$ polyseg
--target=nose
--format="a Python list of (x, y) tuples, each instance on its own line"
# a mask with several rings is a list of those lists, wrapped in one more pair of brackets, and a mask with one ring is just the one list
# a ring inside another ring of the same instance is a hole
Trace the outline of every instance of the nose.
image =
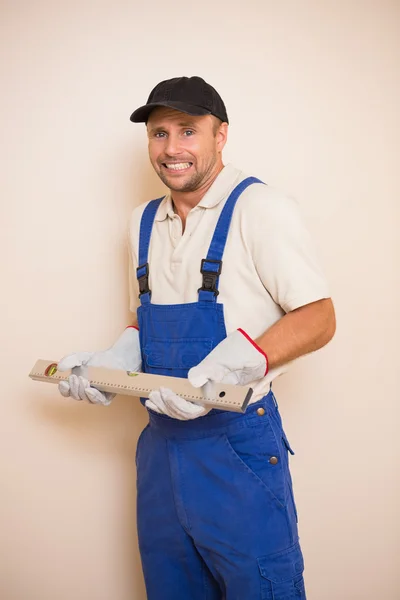
[(171, 157), (173, 157), (179, 155), (182, 151), (182, 149), (180, 143), (179, 136), (171, 134), (167, 137), (165, 148), (165, 154)]

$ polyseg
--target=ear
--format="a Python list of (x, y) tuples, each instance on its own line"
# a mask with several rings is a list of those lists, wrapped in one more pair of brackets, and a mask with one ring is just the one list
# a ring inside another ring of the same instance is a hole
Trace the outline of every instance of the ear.
[(224, 122), (222, 123), (221, 123), (216, 133), (216, 142), (217, 150), (220, 154), (221, 153), (227, 141), (228, 135), (228, 123)]

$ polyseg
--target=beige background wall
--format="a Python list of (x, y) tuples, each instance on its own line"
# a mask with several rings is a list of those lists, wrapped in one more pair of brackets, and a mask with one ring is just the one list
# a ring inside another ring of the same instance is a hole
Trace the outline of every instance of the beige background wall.
[(137, 437), (147, 418), (138, 402), (120, 396), (109, 409), (78, 404), (60, 397), (55, 390), (28, 380), (27, 374), (37, 357), (57, 359), (69, 351), (107, 348), (128, 322), (125, 237), (129, 214), (135, 205), (157, 195), (162, 189), (147, 163), (144, 127), (131, 124), (128, 117), (160, 79), (199, 73), (217, 87), (227, 104), (232, 124), (225, 158), (299, 198), (331, 284), (339, 324), (335, 340), (319, 353), (300, 361), (274, 386), (296, 456), (292, 460), (310, 600), (399, 600), (399, 551), (398, 407), (399, 395), (399, 325), (398, 224), (400, 3), (387, 0), (225, 1), (205, 0), (201, 3), (3, 0), (0, 4), (0, 33), (1, 297), (0, 534), (0, 600), (143, 600), (145, 596), (136, 544), (134, 455)]

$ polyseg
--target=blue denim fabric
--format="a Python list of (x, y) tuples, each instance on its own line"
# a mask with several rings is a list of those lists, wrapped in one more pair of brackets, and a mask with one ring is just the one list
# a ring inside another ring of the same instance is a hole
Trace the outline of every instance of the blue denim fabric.
[[(154, 600), (305, 600), (302, 555), (298, 541), (296, 513), (288, 464), (289, 445), (283, 430), (272, 390), (265, 398), (249, 406), (245, 415), (219, 411), (188, 422), (176, 420), (150, 411), (150, 422), (141, 434), (137, 450), (137, 500), (139, 545), (148, 598)], [(264, 408), (264, 415), (256, 412)]]

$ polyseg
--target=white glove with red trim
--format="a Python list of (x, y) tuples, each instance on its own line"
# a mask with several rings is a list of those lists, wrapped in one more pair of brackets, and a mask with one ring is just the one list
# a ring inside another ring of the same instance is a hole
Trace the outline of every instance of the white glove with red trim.
[[(266, 355), (263, 351), (242, 329), (238, 329), (229, 335), (221, 342), (196, 366), (190, 369), (188, 376), (190, 383), (195, 387), (210, 386), (214, 383), (222, 382), (232, 384), (245, 385), (250, 382), (264, 377), (268, 371), (268, 360)], [(211, 408), (185, 400), (167, 388), (162, 388), (152, 392), (145, 404), (149, 409), (176, 419), (187, 420), (203, 416), (209, 412)]]
[(230, 334), (222, 341), (196, 366), (190, 369), (188, 376), (190, 383), (195, 387), (201, 387), (208, 382), (235, 384), (240, 385), (245, 385), (252, 381), (263, 378), (268, 373), (268, 359), (265, 353), (248, 335), (244, 330), (238, 329)]
[(57, 366), (57, 371), (65, 371), (70, 369), (74, 369), (74, 373), (69, 376), (67, 381), (61, 381), (58, 386), (61, 395), (65, 397), (71, 397), (77, 400), (84, 400), (96, 404), (109, 405), (116, 394), (105, 392), (101, 392), (95, 388), (91, 387), (89, 382), (86, 377), (87, 367), (92, 366), (136, 372), (140, 371), (142, 363), (138, 328), (131, 326), (126, 328), (122, 334), (111, 348), (107, 350), (96, 352), (80, 352), (68, 355), (62, 358)]

